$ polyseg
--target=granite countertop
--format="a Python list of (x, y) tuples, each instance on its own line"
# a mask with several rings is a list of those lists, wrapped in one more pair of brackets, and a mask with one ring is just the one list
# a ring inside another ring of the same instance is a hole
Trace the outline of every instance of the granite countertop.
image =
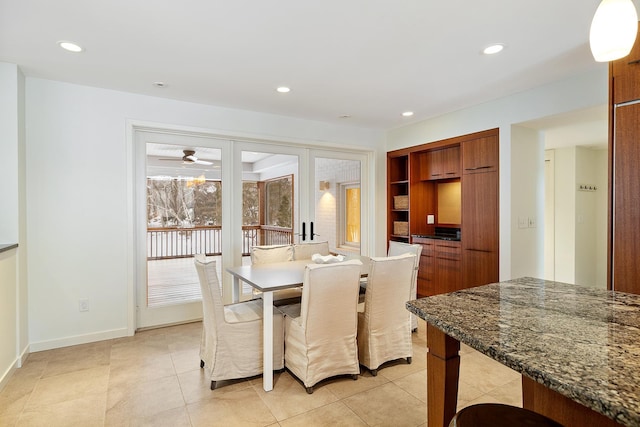
[(18, 244), (16, 243), (12, 243), (14, 244), (0, 244), (0, 253), (7, 251), (14, 248), (18, 247)]
[(522, 278), (407, 302), (407, 309), (449, 335), (509, 367), (563, 395), (627, 426), (640, 426), (640, 296), (531, 278)]

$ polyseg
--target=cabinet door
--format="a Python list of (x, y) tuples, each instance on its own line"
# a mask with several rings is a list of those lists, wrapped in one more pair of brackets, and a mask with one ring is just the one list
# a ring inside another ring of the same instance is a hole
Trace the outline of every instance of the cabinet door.
[(489, 136), (472, 140), (462, 142), (462, 160), (463, 174), (470, 174), (497, 171), (498, 167), (498, 141), (496, 136)]
[(640, 99), (640, 41), (640, 29), (634, 45), (629, 55), (616, 61), (612, 61), (610, 70), (612, 79), (613, 104), (617, 104), (629, 101)]
[(613, 225), (612, 258), (611, 256), (613, 290), (640, 294), (640, 264), (637, 259), (640, 252), (640, 233), (637, 228), (640, 223), (640, 171), (637, 167), (640, 163), (640, 147), (637, 142), (640, 134), (640, 104), (632, 104), (615, 108), (613, 158), (613, 182), (614, 190), (612, 219)]
[(436, 293), (446, 293), (455, 291), (461, 289), (461, 280), (460, 243), (440, 243), (436, 244), (436, 265), (435, 269), (436, 275)]
[[(435, 264), (434, 259), (434, 246), (433, 242), (427, 239), (420, 239), (421, 241), (422, 249), (419, 266), (418, 275), (418, 290), (417, 288), (418, 297), (430, 296), (435, 294), (434, 283), (435, 278), (434, 271)], [(415, 238), (413, 243), (417, 243)]]
[(444, 178), (455, 178), (460, 176), (460, 146), (443, 149), (442, 151), (443, 163), (443, 170)]
[(465, 176), (462, 182), (462, 242), (465, 249), (487, 250), (496, 251), (498, 246), (498, 172), (472, 174)]
[(429, 151), (423, 154), (423, 158), (421, 164), (423, 171), (421, 175), (421, 180), (431, 180), (455, 178), (460, 176), (460, 147), (458, 146)]
[(443, 150), (436, 150), (425, 153), (426, 157), (426, 173), (423, 178), (427, 180), (441, 179), (445, 177), (443, 169), (444, 169), (444, 159)]
[(498, 211), (498, 172), (493, 172), (464, 175), (462, 183), (462, 240), (463, 284), (464, 288), (498, 281), (499, 272), (498, 263), (499, 228)]
[(498, 282), (498, 256), (497, 252), (491, 251), (468, 249), (463, 249), (462, 258), (463, 256), (463, 263), (462, 286), (465, 288), (486, 284)]
[(418, 298), (434, 295), (435, 291), (434, 257), (431, 255), (421, 255), (420, 264), (418, 274), (418, 288), (417, 290)]

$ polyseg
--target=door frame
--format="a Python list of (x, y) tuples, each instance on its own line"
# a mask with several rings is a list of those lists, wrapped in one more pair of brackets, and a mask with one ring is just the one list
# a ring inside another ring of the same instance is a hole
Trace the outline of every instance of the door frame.
[[(222, 251), (233, 255), (223, 257), (222, 274), (223, 291), (232, 287), (232, 278), (226, 271), (227, 266), (240, 265), (242, 256), (241, 243), (232, 241), (233, 233), (241, 233), (242, 220), (234, 217), (233, 212), (242, 209), (242, 174), (241, 167), (234, 167), (235, 163), (241, 161), (241, 151), (253, 146), (258, 151), (265, 151), (268, 147), (288, 155), (301, 149), (301, 164), (312, 165), (311, 157), (320, 153), (322, 157), (355, 158), (362, 160), (361, 181), (362, 224), (367, 226), (368, 234), (374, 231), (371, 225), (375, 223), (375, 196), (373, 192), (375, 180), (375, 150), (368, 147), (363, 147), (313, 142), (298, 139), (283, 137), (279, 139), (248, 133), (166, 124), (136, 120), (126, 120), (127, 168), (127, 242), (126, 246), (127, 258), (127, 331), (130, 336), (134, 334), (137, 328), (136, 295), (137, 283), (142, 273), (146, 273), (146, 268), (141, 268), (146, 263), (146, 256), (139, 256), (147, 248), (140, 245), (147, 239), (140, 240), (140, 232), (146, 230), (146, 223), (141, 226), (139, 215), (141, 208), (138, 201), (140, 190), (137, 185), (136, 177), (141, 173), (141, 167), (146, 173), (146, 144), (140, 144), (137, 134), (147, 132), (174, 138), (177, 136), (201, 138), (201, 146), (208, 146), (206, 140), (215, 140), (229, 144), (229, 148), (222, 151), (222, 179), (232, 191), (223, 192), (223, 228), (228, 229), (227, 234), (223, 231)], [(310, 218), (316, 208), (309, 203), (309, 199), (301, 195), (299, 199), (300, 211), (293, 230), (298, 228), (301, 218)], [(375, 238), (364, 234), (365, 227), (361, 229), (361, 253), (365, 255), (374, 251)], [(299, 173), (299, 189), (312, 188), (313, 182), (312, 175)], [(231, 292), (223, 292), (229, 296)]]

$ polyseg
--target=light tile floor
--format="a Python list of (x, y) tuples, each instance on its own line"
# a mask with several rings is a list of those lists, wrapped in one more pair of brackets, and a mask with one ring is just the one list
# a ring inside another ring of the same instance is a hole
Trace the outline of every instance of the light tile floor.
[[(199, 349), (201, 322), (140, 332), (131, 337), (34, 353), (30, 355), (24, 367), (17, 370), (0, 394), (0, 426), (283, 426), (426, 426), (426, 348), (425, 323), (419, 320), (419, 331), (413, 334), (414, 352), (412, 365), (400, 360), (381, 368), (376, 378), (363, 368), (361, 376), (355, 381), (348, 377), (325, 381), (316, 386), (313, 395), (308, 395), (302, 385), (286, 371), (274, 377), (274, 390), (268, 393), (263, 391), (261, 377), (223, 383), (213, 392), (199, 365)], [(466, 346), (462, 346), (458, 408), (481, 402), (497, 402), (521, 406), (520, 375)]]

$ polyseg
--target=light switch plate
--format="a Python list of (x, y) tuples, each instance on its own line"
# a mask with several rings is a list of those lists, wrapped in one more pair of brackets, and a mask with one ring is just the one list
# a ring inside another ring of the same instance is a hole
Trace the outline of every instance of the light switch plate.
[(528, 222), (528, 227), (531, 228), (535, 228), (536, 226), (536, 219), (532, 217), (529, 217)]
[(427, 224), (434, 224), (435, 222), (435, 215), (431, 214), (430, 214), (428, 215), (427, 216)]
[(518, 228), (528, 228), (529, 226), (529, 218), (527, 217), (518, 217)]

